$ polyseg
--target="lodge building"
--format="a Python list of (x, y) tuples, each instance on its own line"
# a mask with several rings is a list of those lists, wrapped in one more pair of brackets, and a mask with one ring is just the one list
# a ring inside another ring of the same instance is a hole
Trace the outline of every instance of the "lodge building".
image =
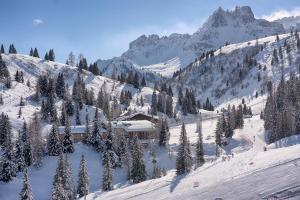
[[(137, 136), (143, 145), (147, 146), (149, 143), (158, 139), (158, 133), (157, 128), (158, 118), (155, 118), (149, 115), (144, 114), (140, 113), (136, 113), (131, 115), (119, 117), (116, 121), (111, 121), (112, 129), (113, 133), (117, 136), (121, 134), (130, 139)], [(80, 125), (76, 126), (72, 126), (70, 127), (74, 142), (80, 142), (84, 140), (87, 136), (85, 132), (86, 128), (84, 125)], [(64, 131), (65, 127), (63, 126), (58, 127), (60, 140), (63, 140), (64, 136)], [(104, 128), (100, 128), (100, 136), (105, 139), (107, 136), (107, 130)], [(90, 130), (92, 130), (93, 125), (90, 125)]]

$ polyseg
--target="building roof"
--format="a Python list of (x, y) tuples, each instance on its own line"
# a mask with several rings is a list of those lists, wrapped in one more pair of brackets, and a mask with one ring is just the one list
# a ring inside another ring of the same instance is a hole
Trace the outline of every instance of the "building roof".
[[(85, 125), (77, 125), (75, 126), (70, 126), (71, 132), (73, 134), (85, 133), (86, 127)], [(59, 125), (58, 130), (60, 134), (64, 134), (65, 126), (60, 126)], [(101, 133), (108, 132), (104, 129), (102, 128), (100, 129)], [(92, 128), (92, 125), (89, 125), (90, 128)]]
[(134, 132), (147, 131), (151, 131), (155, 129), (155, 124), (147, 120), (137, 120), (133, 121), (113, 121), (112, 124), (112, 128), (121, 128), (128, 132)]
[(138, 115), (143, 115), (147, 117), (152, 118), (156, 120), (158, 120), (158, 117), (156, 116), (149, 115), (142, 112), (135, 112), (137, 113), (133, 113), (129, 115), (125, 115), (121, 116), (118, 118), (117, 119), (118, 121), (122, 121), (130, 119)]

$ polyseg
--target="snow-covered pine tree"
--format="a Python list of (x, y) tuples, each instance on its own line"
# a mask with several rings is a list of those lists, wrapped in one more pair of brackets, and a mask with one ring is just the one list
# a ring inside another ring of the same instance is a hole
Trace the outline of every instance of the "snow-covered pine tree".
[(11, 125), (8, 115), (6, 115), (2, 112), (1, 116), (0, 117), (0, 146), (3, 146), (1, 147), (6, 148), (9, 137), (12, 135)]
[(47, 144), (48, 151), (48, 155), (53, 156), (57, 156), (61, 154), (62, 148), (60, 140), (58, 134), (58, 130), (56, 125), (54, 124), (53, 124), (50, 132), (48, 137)]
[(20, 193), (20, 200), (31, 200), (35, 199), (33, 197), (32, 191), (29, 180), (28, 176), (28, 172), (27, 168), (25, 168), (24, 173), (23, 181), (23, 185), (22, 189)]
[(144, 160), (144, 155), (143, 148), (140, 143), (136, 135), (133, 139), (132, 144), (131, 150), (132, 152), (132, 164), (131, 173), (131, 177), (134, 183), (138, 183), (146, 180), (146, 172)]
[(113, 190), (113, 168), (112, 166), (110, 153), (106, 151), (104, 154), (103, 163), (104, 168), (103, 171), (102, 188), (103, 191), (108, 191)]
[[(11, 130), (8, 130), (7, 133), (6, 139), (4, 147), (5, 148), (0, 160), (0, 181), (7, 182), (11, 181), (16, 174), (16, 166), (14, 160), (15, 162), (14, 151), (12, 141), (12, 134)], [(6, 117), (8, 124), (6, 125), (10, 126), (9, 120), (7, 115), (7, 119)]]
[(22, 140), (20, 131), (19, 130), (19, 135), (15, 145), (14, 158), (15, 158), (16, 170), (18, 172), (22, 172), (26, 166), (24, 155), (24, 144)]
[(79, 105), (76, 104), (76, 125), (81, 125), (80, 114), (79, 109)]
[(300, 107), (298, 104), (296, 107), (295, 122), (295, 132), (296, 134), (300, 134)]
[(199, 166), (205, 162), (204, 157), (203, 140), (202, 123), (202, 118), (200, 114), (198, 117), (197, 124), (197, 128), (198, 138), (196, 146), (196, 162), (198, 166)]
[(102, 149), (102, 144), (100, 136), (100, 129), (98, 112), (98, 108), (96, 108), (95, 115), (94, 119), (92, 132), (90, 140), (91, 144), (97, 151), (101, 151)]
[(50, 200), (67, 200), (68, 198), (67, 194), (66, 194), (64, 189), (63, 186), (62, 182), (61, 177), (60, 178), (59, 176), (57, 181), (53, 186), (53, 187)]
[(156, 91), (154, 90), (152, 95), (151, 110), (151, 114), (153, 115), (157, 115), (157, 98)]
[(55, 86), (55, 90), (57, 97), (62, 98), (64, 98), (65, 90), (65, 86), (64, 77), (63, 73), (59, 73), (57, 77)]
[(27, 126), (26, 121), (24, 121), (23, 126), (21, 130), (21, 137), (23, 145), (23, 151), (25, 166), (27, 167), (31, 165), (32, 163), (32, 157), (31, 148), (31, 144), (28, 134)]
[(223, 131), (222, 120), (223, 122), (222, 117), (219, 117), (217, 121), (216, 129), (215, 131), (215, 135), (216, 151), (216, 156), (219, 157), (220, 155), (220, 149), (219, 149), (222, 145)]
[(160, 132), (159, 137), (159, 145), (163, 147), (167, 147), (166, 146), (168, 142), (168, 137), (167, 124), (166, 126), (167, 121), (165, 120), (161, 120)]
[(53, 191), (56, 191), (53, 193), (55, 193), (59, 192), (58, 194), (60, 195), (60, 189), (63, 193), (64, 197), (65, 200), (71, 200), (73, 195), (72, 186), (72, 180), (71, 165), (69, 161), (68, 160), (67, 155), (63, 154), (60, 154), (58, 162), (58, 166), (57, 166), (54, 178), (53, 185)]
[(72, 138), (70, 124), (70, 120), (68, 117), (66, 120), (66, 125), (64, 131), (64, 137), (62, 145), (63, 147), (63, 152), (66, 153), (72, 153), (74, 152), (74, 148)]
[(190, 171), (192, 167), (192, 155), (191, 157), (188, 141), (184, 122), (182, 125), (180, 138), (179, 143), (180, 143), (179, 145), (177, 157), (176, 162), (176, 174), (179, 175), (189, 172), (191, 172)]
[(78, 193), (79, 197), (82, 197), (88, 194), (89, 192), (89, 178), (86, 163), (84, 156), (83, 154), (81, 159), (78, 176), (77, 195)]

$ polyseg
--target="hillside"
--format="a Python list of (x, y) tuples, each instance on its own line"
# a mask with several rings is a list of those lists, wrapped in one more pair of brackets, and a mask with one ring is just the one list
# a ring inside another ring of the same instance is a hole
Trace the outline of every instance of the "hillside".
[[(279, 35), (279, 41), (277, 41), (275, 36), (268, 37), (241, 43), (229, 45), (215, 51), (213, 56), (201, 58), (192, 63), (177, 76), (169, 81), (173, 84), (173, 88), (179, 87), (193, 89), (197, 97), (204, 103), (207, 97), (213, 101), (215, 105), (218, 105), (236, 98), (245, 97), (251, 101), (256, 95), (260, 96), (266, 94), (266, 83), (271, 80), (274, 84), (278, 83), (282, 74), (287, 78), (290, 73), (299, 74), (299, 51), (297, 45), (297, 39), (289, 34)], [(274, 64), (274, 50), (278, 58), (278, 62)]]

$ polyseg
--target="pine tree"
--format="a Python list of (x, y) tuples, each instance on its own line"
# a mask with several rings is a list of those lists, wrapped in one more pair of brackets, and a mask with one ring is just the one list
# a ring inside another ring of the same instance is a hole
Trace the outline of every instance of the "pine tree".
[(7, 182), (11, 181), (16, 174), (16, 168), (14, 160), (15, 160), (14, 156), (12, 140), (12, 135), (9, 131), (5, 142), (5, 150), (0, 161), (0, 181)]
[(161, 120), (160, 132), (159, 139), (159, 145), (163, 147), (167, 147), (166, 146), (168, 142), (169, 136), (169, 134), (167, 130), (167, 121), (165, 120)]
[(215, 136), (216, 150), (216, 155), (217, 157), (220, 156), (220, 151), (219, 147), (220, 148), (222, 144), (223, 130), (222, 117), (219, 117), (217, 123), (215, 132)]
[(50, 62), (51, 61), (55, 61), (55, 57), (54, 50), (52, 49), (50, 49), (48, 54)]
[(81, 125), (80, 114), (79, 110), (79, 106), (77, 104), (76, 109), (76, 125)]
[(72, 153), (74, 152), (74, 148), (72, 139), (71, 138), (71, 134), (70, 121), (68, 118), (66, 121), (66, 125), (64, 131), (63, 148), (63, 152), (66, 153)]
[(7, 142), (11, 142), (10, 138), (12, 134), (12, 130), (10, 121), (8, 116), (6, 115), (2, 112), (0, 119), (0, 146), (1, 146), (5, 148), (10, 144)]
[(72, 51), (71, 51), (68, 56), (68, 60), (67, 61), (69, 65), (75, 67), (76, 63), (75, 62), (75, 56)]
[(4, 55), (5, 51), (3, 44), (1, 44), (1, 48), (0, 53), (3, 53)]
[(26, 166), (24, 155), (24, 144), (22, 140), (20, 131), (19, 130), (19, 134), (15, 147), (15, 154), (14, 158), (15, 156), (16, 171), (19, 172), (23, 171)]
[(58, 161), (58, 165), (55, 174), (53, 184), (53, 190), (51, 199), (59, 199), (61, 198), (67, 200), (71, 200), (73, 195), (72, 186), (72, 180), (71, 165), (66, 155), (62, 154), (61, 153)]
[(67, 195), (64, 190), (61, 178), (59, 177), (53, 188), (51, 196), (51, 199), (49, 200), (62, 200), (62, 199), (66, 200), (68, 199)]
[(59, 138), (58, 133), (57, 127), (56, 125), (52, 125), (51, 131), (50, 131), (47, 142), (49, 143), (47, 144), (48, 150), (48, 155), (53, 156), (57, 156), (61, 154), (62, 148)]
[(33, 49), (31, 47), (30, 51), (29, 56), (33, 56)]
[(24, 172), (23, 185), (22, 189), (20, 193), (20, 199), (23, 200), (33, 200), (33, 196), (32, 191), (29, 180), (28, 175), (27, 167)]
[(6, 64), (5, 61), (4, 62), (0, 53), (0, 79), (6, 80), (5, 79), (10, 77), (10, 73), (9, 72)]
[(37, 168), (42, 166), (42, 158), (45, 154), (45, 146), (41, 133), (41, 128), (40, 121), (39, 117), (37, 113), (34, 113), (34, 115), (29, 127), (29, 133), (31, 141), (31, 146), (32, 152), (31, 150), (32, 156), (32, 161), (34, 166), (37, 167)]
[(202, 118), (203, 117), (199, 116), (197, 123), (198, 141), (197, 139), (196, 150), (196, 162), (198, 166), (199, 166), (205, 162), (204, 157), (203, 140), (202, 123)]
[(143, 77), (141, 83), (142, 88), (143, 87), (146, 87), (147, 84), (146, 83), (144, 76)]
[(187, 137), (186, 129), (185, 128), (185, 124), (183, 123), (182, 125), (180, 138), (179, 145), (178, 153), (176, 161), (176, 174), (179, 175), (189, 172), (190, 172), (192, 165), (192, 157), (190, 153), (189, 144)]
[(35, 48), (33, 53), (33, 57), (35, 57), (39, 58), (39, 56), (37, 48)]
[(30, 140), (28, 134), (27, 125), (25, 121), (24, 120), (23, 126), (21, 132), (21, 137), (23, 144), (23, 150), (25, 165), (27, 167), (31, 165), (32, 161), (31, 145)]
[(131, 173), (131, 177), (134, 183), (138, 183), (146, 180), (146, 171), (144, 161), (144, 157), (143, 148), (140, 143), (136, 135), (133, 139), (132, 148), (132, 164)]
[(154, 89), (152, 96), (151, 110), (151, 114), (153, 115), (157, 115), (157, 97), (156, 92)]
[(104, 157), (103, 166), (104, 164), (103, 174), (102, 187), (103, 191), (108, 191), (113, 190), (113, 185), (112, 181), (113, 177), (113, 170), (111, 161), (111, 157), (109, 153), (110, 152), (105, 152)]
[(86, 163), (84, 156), (83, 154), (81, 159), (78, 176), (77, 195), (78, 193), (79, 197), (82, 197), (88, 194), (89, 192), (89, 178)]
[(44, 60), (48, 61), (49, 59), (48, 51), (47, 53), (46, 51), (44, 58)]

